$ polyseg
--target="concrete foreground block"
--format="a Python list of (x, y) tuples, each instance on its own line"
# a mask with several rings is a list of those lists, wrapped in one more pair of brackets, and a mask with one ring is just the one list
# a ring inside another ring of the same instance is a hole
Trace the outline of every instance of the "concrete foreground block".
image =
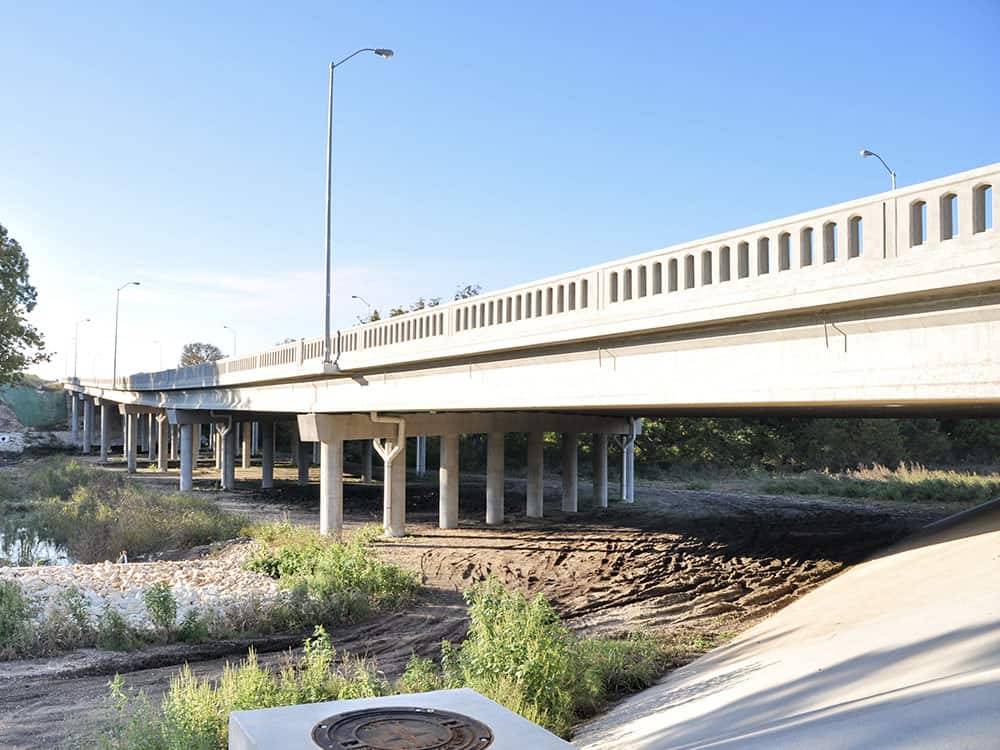
[[(470, 689), (465, 688), (414, 694), (408, 694), (369, 699), (356, 699), (247, 711), (232, 711), (229, 722), (229, 750), (317, 750), (319, 746), (312, 740), (311, 731), (319, 722), (332, 716), (367, 709), (398, 707), (402, 706), (426, 709), (435, 709), (462, 714), (486, 725), (493, 734), (492, 744), (478, 744), (476, 750), (563, 750), (574, 746)], [(446, 750), (456, 745), (417, 737), (407, 741), (405, 728), (401, 733), (382, 732), (383, 739), (342, 746), (379, 750)]]

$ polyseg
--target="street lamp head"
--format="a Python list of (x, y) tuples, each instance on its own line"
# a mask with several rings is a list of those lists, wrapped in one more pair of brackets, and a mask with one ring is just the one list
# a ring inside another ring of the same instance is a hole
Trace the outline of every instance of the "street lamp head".
[(373, 50), (375, 54), (387, 59), (391, 58), (395, 53), (390, 49), (378, 48)]
[(870, 151), (866, 149), (862, 149), (860, 152), (860, 156), (863, 157), (869, 157), (873, 155), (873, 152)]

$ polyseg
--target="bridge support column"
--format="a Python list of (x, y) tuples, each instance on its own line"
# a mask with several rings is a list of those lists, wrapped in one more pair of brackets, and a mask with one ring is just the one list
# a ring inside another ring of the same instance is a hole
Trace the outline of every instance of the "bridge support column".
[(170, 456), (170, 460), (178, 460), (178, 436), (179, 434), (177, 425), (172, 425), (170, 431), (169, 452)]
[(416, 438), (415, 472), (417, 477), (424, 477), (426, 473), (427, 437), (419, 434)]
[(235, 431), (233, 423), (221, 423), (216, 426), (221, 452), (221, 461), (220, 482), (222, 490), (233, 490), (235, 483)]
[(319, 442), (320, 450), (320, 535), (332, 534), (340, 538), (343, 528), (343, 439), (334, 439), (328, 442)]
[(261, 442), (262, 468), (262, 473), (261, 488), (266, 489), (273, 488), (274, 484), (273, 474), (274, 472), (274, 422), (270, 420), (264, 420), (259, 423), (259, 429)]
[(157, 414), (156, 419), (158, 428), (157, 451), (158, 470), (165, 473), (168, 470), (169, 448), (169, 440), (170, 426), (166, 414)]
[(624, 499), (626, 503), (634, 503), (635, 471), (635, 436), (633, 435), (626, 441), (625, 450), (625, 459), (627, 474), (626, 494)]
[(298, 427), (297, 423), (293, 423), (291, 431), (290, 446), (291, 461), (293, 466), (298, 466), (299, 462), (299, 442)]
[(155, 415), (152, 413), (148, 413), (146, 420), (147, 446), (147, 460), (151, 465), (156, 459), (157, 428)]
[(490, 432), (487, 436), (487, 476), (486, 499), (486, 524), (491, 525), (498, 525), (503, 523), (504, 519), (504, 442), (505, 434), (501, 432)]
[(102, 401), (101, 407), (100, 430), (100, 452), (99, 456), (102, 463), (106, 463), (108, 459), (110, 443), (111, 423), (112, 414), (111, 410), (112, 406), (109, 402)]
[(318, 465), (320, 462), (320, 445), (319, 441), (311, 442), (311, 465)]
[(455, 434), (441, 435), (440, 442), (439, 496), (439, 528), (444, 529), (453, 529), (458, 527), (459, 496), (459, 436)]
[(132, 474), (136, 473), (137, 466), (139, 415), (130, 413), (126, 415), (126, 425), (125, 448), (127, 467), (127, 473)]
[(309, 482), (310, 457), (312, 449), (311, 443), (305, 441), (299, 440), (297, 444), (298, 448), (297, 453), (297, 458), (298, 476), (297, 483), (301, 486), (306, 486)]
[(260, 455), (260, 422), (255, 421), (251, 423), (251, 456)]
[(401, 537), (405, 535), (406, 502), (406, 448), (405, 436), (403, 440), (386, 439), (380, 442), (376, 439), (373, 446), (383, 460), (384, 464), (383, 503), (383, 526), (385, 537)]
[(189, 424), (179, 424), (180, 438), (180, 473), (179, 488), (181, 492), (190, 492), (193, 488), (192, 434), (193, 432), (193, 425)]
[(95, 419), (93, 400), (84, 396), (80, 396), (83, 403), (83, 424), (82, 453), (86, 455), (90, 455), (93, 444), (94, 421)]
[(574, 433), (564, 432), (562, 436), (562, 511), (574, 513), (578, 511), (578, 436)]
[(367, 484), (373, 482), (373, 446), (371, 440), (365, 440), (364, 443), (362, 458), (362, 481)]
[(71, 413), (70, 417), (72, 438), (74, 445), (78, 444), (80, 438), (79, 415), (79, 399), (76, 393), (70, 393), (71, 409)]
[(242, 445), (241, 468), (246, 469), (251, 467), (251, 444), (252, 422), (243, 422), (241, 430)]
[(601, 508), (608, 508), (608, 433), (594, 433), (593, 438), (594, 470), (593, 482), (594, 492), (594, 506)]
[(543, 518), (544, 494), (543, 461), (543, 433), (539, 431), (528, 432), (527, 457), (527, 464), (526, 513), (527, 517)]

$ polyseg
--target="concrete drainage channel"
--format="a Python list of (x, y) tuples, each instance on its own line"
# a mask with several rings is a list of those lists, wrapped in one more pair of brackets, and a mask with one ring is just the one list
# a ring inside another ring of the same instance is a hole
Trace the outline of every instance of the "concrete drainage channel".
[(231, 713), (229, 727), (229, 750), (413, 750), (560, 750), (574, 746), (470, 689), (464, 688), (415, 694), (328, 702)]

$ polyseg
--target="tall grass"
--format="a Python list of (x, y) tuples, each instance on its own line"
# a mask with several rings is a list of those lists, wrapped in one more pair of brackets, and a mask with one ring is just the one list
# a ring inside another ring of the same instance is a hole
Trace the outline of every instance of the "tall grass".
[(649, 686), (677, 656), (674, 649), (651, 635), (635, 635), (620, 639), (579, 639), (571, 634), (542, 596), (531, 599), (507, 590), (494, 578), (475, 586), (467, 595), (471, 625), (466, 641), (460, 645), (444, 644), (441, 665), (420, 657), (412, 657), (403, 676), (391, 684), (368, 663), (345, 657), (338, 660), (325, 631), (318, 628), (297, 662), (287, 659), (276, 672), (260, 667), (252, 650), (242, 663), (225, 669), (219, 681), (197, 679), (186, 666), (173, 679), (160, 710), (153, 709), (142, 694), (127, 694), (118, 678), (111, 685), (115, 719), (103, 740), (107, 750), (171, 750), (175, 748), (224, 749), (229, 711), (468, 686), (559, 734), (566, 736), (575, 721), (599, 710), (611, 698)]
[(211, 500), (186, 493), (166, 493), (130, 482), (123, 477), (93, 468), (74, 460), (62, 459), (44, 463), (26, 479), (26, 489), (35, 499), (33, 506), (34, 521), (49, 537), (64, 545), (77, 560), (87, 563), (117, 558), (123, 549), (132, 557), (154, 552), (188, 547), (236, 537), (246, 522), (246, 518), (218, 509)]
[(410, 600), (418, 588), (417, 578), (413, 573), (379, 559), (372, 546), (380, 531), (373, 526), (356, 531), (341, 542), (306, 529), (293, 527), (288, 521), (250, 527), (246, 532), (259, 543), (260, 550), (245, 566), (274, 578), (281, 587), (291, 590), (322, 604), (326, 622), (341, 622), (362, 619), (376, 612), (397, 607)]
[(764, 492), (859, 498), (881, 501), (930, 502), (976, 504), (1000, 497), (1000, 474), (985, 475), (945, 470), (931, 470), (919, 465), (903, 465), (894, 470), (880, 465), (838, 474), (812, 472), (771, 478), (759, 481), (758, 486)]

